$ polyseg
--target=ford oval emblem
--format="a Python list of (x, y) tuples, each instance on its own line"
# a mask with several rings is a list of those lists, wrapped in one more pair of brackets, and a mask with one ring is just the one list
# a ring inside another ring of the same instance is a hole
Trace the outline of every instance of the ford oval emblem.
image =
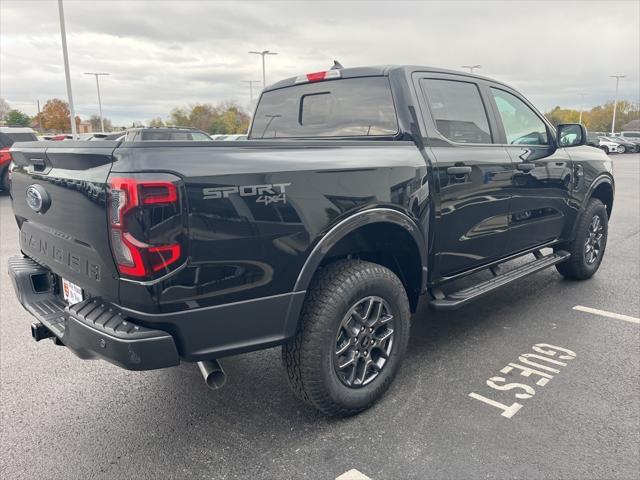
[(50, 198), (46, 190), (40, 185), (32, 185), (27, 188), (26, 193), (26, 199), (27, 203), (31, 209), (38, 213), (43, 213), (49, 208), (50, 204)]

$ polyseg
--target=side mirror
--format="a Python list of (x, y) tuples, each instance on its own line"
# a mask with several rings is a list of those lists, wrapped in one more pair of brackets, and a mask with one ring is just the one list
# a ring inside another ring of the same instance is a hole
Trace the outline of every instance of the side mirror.
[(557, 142), (559, 147), (571, 147), (583, 145), (587, 144), (587, 131), (583, 124), (561, 124), (557, 126)]

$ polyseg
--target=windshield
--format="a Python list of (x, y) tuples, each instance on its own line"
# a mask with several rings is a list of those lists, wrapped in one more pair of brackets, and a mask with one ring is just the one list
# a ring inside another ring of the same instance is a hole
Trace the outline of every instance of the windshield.
[(283, 138), (389, 136), (395, 135), (399, 130), (389, 82), (386, 77), (360, 77), (356, 78), (304, 84), (266, 92), (262, 95), (253, 120), (249, 138)]

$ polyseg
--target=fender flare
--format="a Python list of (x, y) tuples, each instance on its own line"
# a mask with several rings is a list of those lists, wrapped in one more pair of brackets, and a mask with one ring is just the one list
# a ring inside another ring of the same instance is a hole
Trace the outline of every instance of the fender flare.
[[(613, 178), (609, 175), (605, 174), (601, 174), (592, 181), (580, 205), (579, 213), (576, 217), (576, 219), (571, 230), (571, 234), (570, 238), (573, 239), (575, 238), (577, 225), (580, 218), (588, 202), (592, 197), (593, 193), (597, 187), (604, 183), (606, 183), (610, 185), (615, 196), (615, 182)], [(611, 205), (611, 209), (614, 207)]]
[(328, 252), (341, 240), (349, 234), (361, 227), (375, 223), (390, 223), (400, 226), (411, 235), (418, 249), (422, 268), (420, 293), (425, 292), (427, 279), (427, 261), (428, 257), (425, 238), (414, 220), (403, 212), (389, 208), (377, 207), (355, 213), (332, 226), (314, 247), (305, 262), (299, 274), (293, 291), (302, 291), (307, 289), (316, 271)]
[[(581, 210), (583, 210), (587, 203), (592, 197), (593, 193), (597, 187), (606, 182), (612, 189), (613, 193), (615, 197), (615, 183), (614, 179), (610, 176), (606, 174), (601, 174), (593, 180), (582, 202), (581, 206)], [(613, 207), (613, 203), (612, 201), (611, 210)]]

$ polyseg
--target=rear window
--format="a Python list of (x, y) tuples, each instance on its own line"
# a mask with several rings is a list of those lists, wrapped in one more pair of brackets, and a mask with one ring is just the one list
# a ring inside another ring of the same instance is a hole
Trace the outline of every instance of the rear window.
[(19, 133), (7, 132), (6, 135), (14, 142), (16, 142), (37, 141), (37, 138), (35, 134), (31, 133)]
[(637, 139), (640, 138), (640, 132), (623, 132), (622, 135), (624, 137)]
[(266, 92), (262, 95), (253, 120), (249, 138), (279, 138), (391, 136), (398, 132), (398, 125), (389, 82), (386, 77), (361, 77), (298, 85)]

